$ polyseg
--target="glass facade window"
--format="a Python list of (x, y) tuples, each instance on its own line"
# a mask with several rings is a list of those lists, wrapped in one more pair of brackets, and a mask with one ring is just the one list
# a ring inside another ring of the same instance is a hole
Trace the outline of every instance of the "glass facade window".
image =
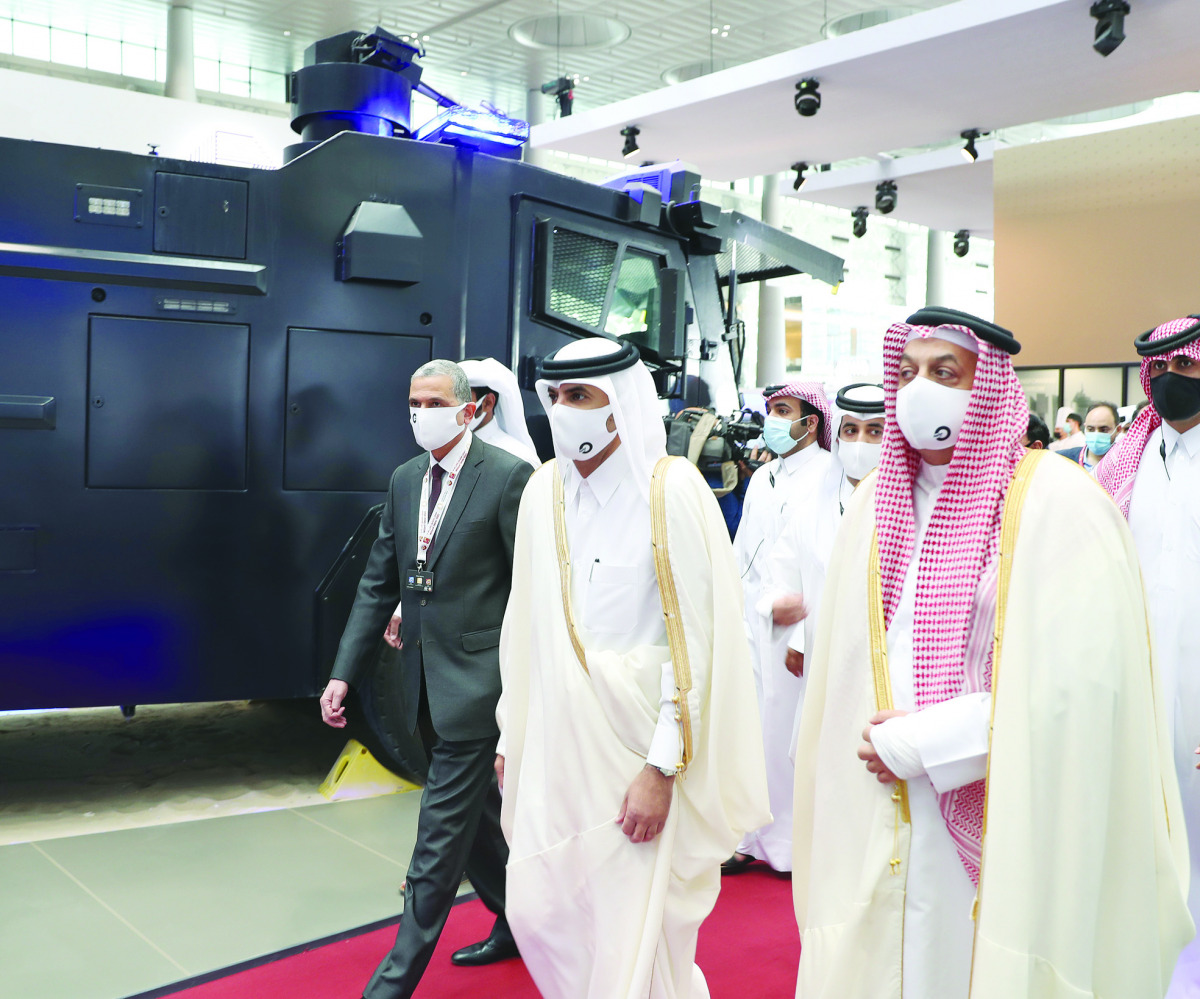
[(87, 39), (87, 68), (102, 72), (117, 74), (121, 73), (121, 43), (115, 40), (89, 35)]
[(203, 58), (195, 58), (195, 74), (194, 79), (196, 89), (211, 92), (220, 92), (220, 65), (219, 61)]
[(1060, 381), (1060, 368), (1024, 368), (1016, 372), (1024, 390), (1030, 411), (1040, 416), (1052, 431), (1054, 418), (1060, 403), (1059, 389)]
[(1063, 368), (1063, 405), (1083, 418), (1091, 406), (1101, 402), (1109, 402), (1118, 406), (1122, 404), (1124, 381), (1124, 366), (1102, 366), (1104, 367)]
[(1133, 365), (1125, 368), (1125, 405), (1135, 406), (1148, 399), (1142, 388), (1140, 377), (1140, 365)]
[(278, 102), (285, 102), (284, 74), (251, 68), (249, 72), (250, 76), (250, 98)]
[(13, 34), (13, 22), (9, 19), (0, 19), (0, 53), (8, 54), (12, 54)]
[(220, 68), (219, 81), (219, 89), (221, 93), (242, 97), (249, 97), (251, 88), (249, 68), (243, 65), (233, 64), (222, 61), (218, 64)]
[(153, 48), (126, 42), (122, 42), (122, 59), (121, 72), (123, 76), (143, 79), (154, 80), (156, 75), (155, 52)]
[(82, 33), (55, 28), (51, 30), (50, 40), (51, 48), (51, 61), (62, 64), (84, 67), (87, 65), (87, 36)]
[(48, 26), (32, 24), (21, 21), (12, 21), (13, 40), (12, 47), (14, 55), (37, 60), (50, 61), (50, 31)]

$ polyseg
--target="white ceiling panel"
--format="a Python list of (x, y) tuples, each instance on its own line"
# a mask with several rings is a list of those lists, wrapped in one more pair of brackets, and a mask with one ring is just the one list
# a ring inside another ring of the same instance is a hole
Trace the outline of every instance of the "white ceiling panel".
[[(1126, 23), (1127, 41), (1106, 59), (1091, 50), (1094, 23), (1083, 0), (961, 0), (955, 4), (764, 59), (536, 127), (533, 145), (612, 159), (619, 155), (621, 127), (637, 124), (642, 155), (652, 160), (681, 158), (697, 165), (706, 178), (727, 180), (786, 169), (793, 161), (833, 162), (906, 147), (944, 143), (970, 127), (989, 130), (1081, 113), (1194, 89), (1200, 86), (1200, 1), (1162, 0), (1136, 4)], [(793, 109), (794, 83), (807, 75), (819, 78), (824, 105), (814, 118), (800, 118)]]

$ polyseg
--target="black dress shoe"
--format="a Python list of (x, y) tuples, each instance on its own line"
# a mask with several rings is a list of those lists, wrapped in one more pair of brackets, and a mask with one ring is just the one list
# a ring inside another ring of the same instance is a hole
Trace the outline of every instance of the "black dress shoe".
[(721, 871), (722, 875), (735, 874), (740, 873), (756, 862), (756, 858), (751, 855), (740, 855), (735, 854), (721, 864)]
[(520, 956), (517, 946), (512, 937), (490, 937), (484, 940), (460, 949), (451, 956), (451, 963), (458, 966), (481, 966)]

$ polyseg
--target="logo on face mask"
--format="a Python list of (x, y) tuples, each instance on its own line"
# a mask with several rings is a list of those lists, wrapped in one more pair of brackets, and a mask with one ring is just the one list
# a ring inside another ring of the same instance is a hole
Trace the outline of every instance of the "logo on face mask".
[(935, 430), (933, 435), (937, 441), (942, 442), (946, 441), (951, 436), (951, 429), (947, 426), (944, 425), (939, 427)]
[(593, 446), (591, 442), (584, 441), (578, 445), (578, 450), (580, 453), (585, 455), (591, 453)]

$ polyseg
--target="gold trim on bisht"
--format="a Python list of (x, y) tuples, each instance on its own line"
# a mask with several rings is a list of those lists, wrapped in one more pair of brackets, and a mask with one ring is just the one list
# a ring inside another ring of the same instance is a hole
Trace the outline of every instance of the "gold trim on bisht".
[(561, 594), (564, 616), (570, 640), (578, 660), (585, 673), (590, 675), (586, 661), (585, 652), (576, 630), (571, 603), (571, 567), (565, 520), (565, 502), (562, 476), (557, 468), (556, 461), (547, 464), (555, 464), (550, 473), (553, 477), (553, 500), (555, 537), (560, 579)]
[(688, 708), (688, 694), (692, 688), (692, 678), (678, 596), (670, 560), (668, 541), (666, 499), (666, 477), (672, 461), (687, 461), (681, 457), (666, 456), (657, 461), (652, 474), (650, 496), (651, 520), (651, 536), (658, 587), (670, 650), (676, 688), (674, 697), (675, 717), (680, 725), (682, 740), (682, 756), (677, 771), (682, 775), (693, 758), (693, 740), (690, 712)]
[[(991, 748), (1003, 634), (1014, 554), (1024, 502), (1038, 464), (1049, 453), (1040, 449), (1028, 451), (1018, 463), (1004, 501), (999, 550), (999, 566), (992, 657), (991, 698), (987, 768), (985, 774), (985, 792), (980, 843), (986, 843), (990, 781)], [(971, 918), (977, 922), (984, 864), (981, 852), (977, 889), (971, 911)], [(973, 942), (972, 963), (973, 968), (974, 946)]]
[[(893, 704), (887, 655), (886, 631), (882, 592), (882, 582), (877, 532), (872, 537), (869, 559), (868, 590), (869, 601), (868, 616), (870, 649), (877, 711), (892, 710)], [(893, 785), (891, 798), (895, 805), (895, 817), (893, 855), (889, 861), (892, 875), (898, 875), (901, 871), (902, 861), (899, 854), (899, 831), (901, 822), (911, 824), (906, 781), (900, 780)]]

